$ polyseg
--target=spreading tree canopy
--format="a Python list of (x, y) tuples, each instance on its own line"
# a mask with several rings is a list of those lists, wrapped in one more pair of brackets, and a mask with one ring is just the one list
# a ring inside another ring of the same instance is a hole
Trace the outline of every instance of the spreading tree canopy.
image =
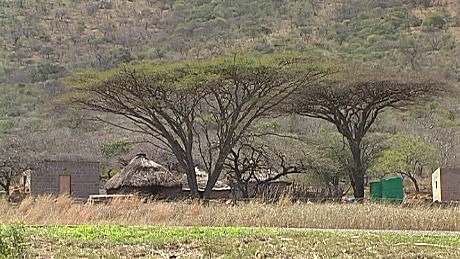
[(364, 198), (364, 178), (366, 174), (363, 158), (363, 139), (380, 114), (388, 108), (400, 108), (413, 104), (441, 91), (443, 85), (433, 80), (404, 76), (400, 74), (388, 74), (382, 71), (376, 72), (369, 71), (356, 73), (345, 70), (327, 80), (308, 88), (301, 88), (293, 97), (289, 106), (291, 111), (300, 115), (324, 120), (334, 124), (338, 131), (347, 140), (353, 159), (353, 167), (349, 176), (356, 198)]
[(120, 115), (133, 123), (129, 126), (108, 122), (114, 126), (146, 135), (161, 142), (162, 146), (171, 151), (177, 159), (179, 164), (187, 174), (188, 182), (194, 197), (199, 196), (194, 169), (198, 162), (206, 167), (210, 175), (203, 197), (208, 198), (224, 167), (224, 163), (232, 149), (251, 127), (255, 123), (262, 118), (269, 115), (274, 109), (294, 92), (302, 88), (306, 88), (323, 77), (329, 72), (312, 64), (307, 58), (294, 55), (273, 55), (271, 56), (236, 58), (223, 58), (201, 61), (126, 67), (120, 70), (94, 74), (85, 74), (73, 77), (70, 81), (75, 88), (74, 101), (87, 109)]

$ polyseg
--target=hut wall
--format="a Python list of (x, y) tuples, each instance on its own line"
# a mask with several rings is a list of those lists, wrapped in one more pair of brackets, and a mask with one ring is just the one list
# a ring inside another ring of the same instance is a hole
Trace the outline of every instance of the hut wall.
[[(460, 201), (460, 168), (441, 168), (436, 170), (432, 177), (433, 200), (436, 201), (448, 202), (451, 201)], [(436, 184), (439, 186), (436, 189)]]
[(56, 195), (60, 194), (60, 179), (61, 175), (65, 175), (70, 176), (70, 195), (79, 198), (88, 198), (90, 195), (99, 193), (99, 183), (100, 179), (99, 170), (99, 163), (91, 161), (45, 161), (38, 170), (30, 175), (30, 191), (31, 195), (42, 195), (49, 194)]
[[(210, 199), (231, 199), (232, 197), (232, 192), (230, 188), (229, 189), (221, 190), (214, 190), (211, 192), (211, 196)], [(190, 197), (190, 193), (191, 193), (190, 189), (183, 189), (182, 192), (182, 198), (186, 198)], [(204, 190), (201, 190), (200, 188), (199, 193), (200, 197), (203, 198), (204, 194)]]
[(182, 191), (182, 187), (180, 186), (177, 186), (173, 187), (161, 187), (161, 189), (157, 196), (160, 199), (181, 199), (183, 198)]
[[(231, 189), (227, 189), (225, 190), (213, 190), (211, 193), (211, 199), (230, 199), (231, 197)], [(203, 192), (204, 194), (204, 191)]]
[[(308, 186), (300, 184), (297, 184), (285, 181), (279, 181), (277, 182), (272, 182), (260, 185), (255, 182), (248, 183), (248, 192), (249, 198), (262, 198), (265, 200), (274, 201), (278, 199), (284, 195), (289, 194), (293, 199), (298, 200), (321, 199), (340, 199), (342, 191), (340, 189), (336, 190), (326, 186)], [(233, 195), (231, 196), (237, 199), (242, 199), (243, 195), (242, 191), (236, 186), (232, 186), (233, 190)]]
[(111, 189), (107, 190), (107, 194), (136, 194), (142, 196), (152, 196), (159, 199), (177, 199), (183, 197), (181, 186), (170, 187), (154, 186), (148, 187), (124, 187), (115, 189)]
[(115, 194), (134, 194), (141, 193), (143, 192), (142, 188), (128, 187), (123, 187), (115, 189), (110, 189), (106, 190), (106, 193), (110, 195)]

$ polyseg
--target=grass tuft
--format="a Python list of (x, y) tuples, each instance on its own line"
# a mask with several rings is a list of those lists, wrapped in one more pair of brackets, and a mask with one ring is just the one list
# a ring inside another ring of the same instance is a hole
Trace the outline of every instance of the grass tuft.
[(0, 225), (0, 258), (24, 258), (26, 254), (26, 249), (24, 235), (24, 230), (22, 226), (18, 225), (14, 225), (6, 226)]

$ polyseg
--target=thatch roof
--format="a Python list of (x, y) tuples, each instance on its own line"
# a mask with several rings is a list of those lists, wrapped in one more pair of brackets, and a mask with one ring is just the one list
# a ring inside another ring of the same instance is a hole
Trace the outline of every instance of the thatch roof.
[(123, 187), (135, 187), (139, 188), (156, 186), (165, 187), (170, 187), (181, 186), (181, 179), (161, 165), (150, 160), (143, 154), (137, 154), (130, 162), (130, 163), (117, 174), (105, 183), (105, 190), (116, 189)]
[[(199, 191), (204, 191), (205, 188), (208, 180), (208, 173), (199, 169), (195, 166), (195, 170), (197, 181), (197, 183)], [(217, 191), (230, 190), (231, 188), (230, 186), (222, 181), (218, 180), (213, 188), (213, 191)], [(183, 186), (183, 190), (190, 190), (187, 179), (187, 175), (183, 175), (182, 180)]]

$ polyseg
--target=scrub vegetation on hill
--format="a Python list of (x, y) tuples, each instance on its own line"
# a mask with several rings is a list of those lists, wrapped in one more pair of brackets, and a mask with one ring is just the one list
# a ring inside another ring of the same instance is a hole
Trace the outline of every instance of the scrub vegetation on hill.
[[(0, 181), (4, 182), (24, 167), (11, 164), (19, 157), (38, 158), (54, 154), (77, 154), (102, 160), (101, 174), (105, 177), (117, 171), (121, 161), (140, 150), (149, 152), (154, 160), (171, 168), (180, 168), (175, 157), (148, 144), (150, 140), (140, 135), (120, 130), (90, 119), (96, 115), (118, 125), (125, 125), (126, 121), (108, 114), (90, 113), (70, 105), (64, 100), (70, 90), (65, 78), (83, 72), (105, 76), (111, 68), (150, 63), (162, 64), (180, 60), (194, 61), (221, 56), (234, 57), (292, 53), (303, 53), (320, 60), (353, 68), (365, 67), (377, 71), (388, 68), (403, 74), (420, 74), (435, 75), (456, 88), (459, 82), (460, 31), (459, 0), (427, 1), (408, 0), (280, 1), (198, 1), (162, 0), (118, 1), (55, 1), (1, 0), (0, 8), (0, 151), (7, 154), (14, 150), (14, 156), (0, 156), (3, 166), (0, 170)], [(419, 180), (421, 191), (428, 189), (427, 175), (437, 166), (458, 166), (456, 155), (460, 148), (458, 98), (456, 91), (402, 111), (391, 110), (376, 119), (362, 143), (366, 177), (381, 177), (389, 175), (409, 174)], [(256, 133), (289, 136), (289, 138), (258, 138), (252, 142), (253, 146), (277, 148), (271, 161), (286, 157), (309, 164), (307, 170), (296, 178), (312, 185), (348, 186), (351, 154), (343, 147), (347, 145), (332, 125), (296, 115), (270, 118), (256, 124)], [(400, 168), (392, 168), (391, 172), (380, 170), (378, 165), (402, 160), (393, 141), (397, 132), (403, 132), (407, 137), (401, 139), (427, 148), (413, 154)]]

